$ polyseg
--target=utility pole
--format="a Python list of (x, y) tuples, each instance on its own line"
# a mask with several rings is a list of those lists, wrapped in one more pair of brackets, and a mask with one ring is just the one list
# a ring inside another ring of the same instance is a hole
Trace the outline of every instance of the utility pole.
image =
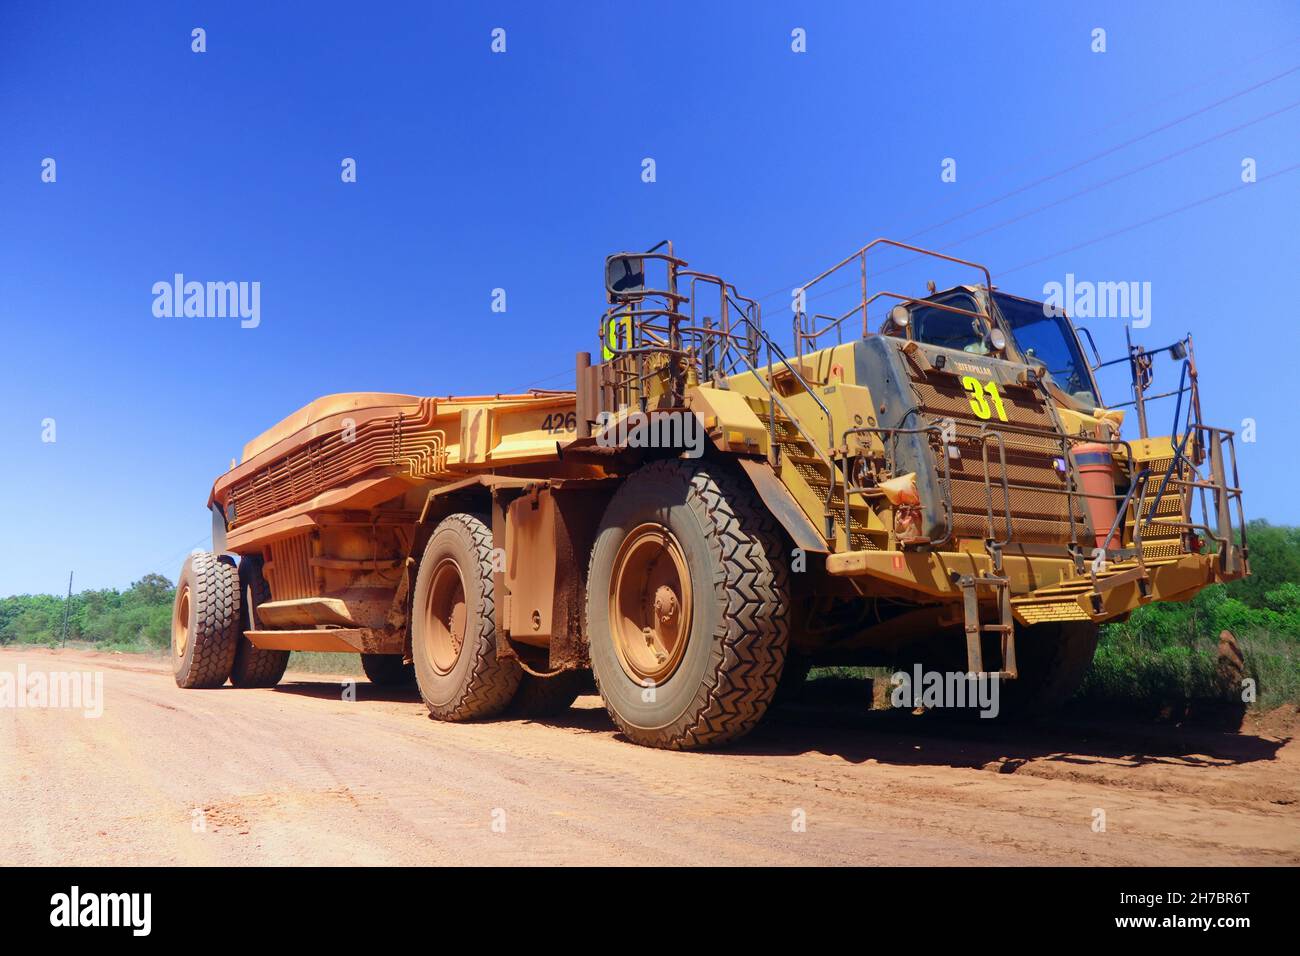
[(73, 577), (73, 572), (70, 571), (68, 588), (64, 611), (62, 630), (61, 646), (66, 648), (66, 641), (68, 620)]

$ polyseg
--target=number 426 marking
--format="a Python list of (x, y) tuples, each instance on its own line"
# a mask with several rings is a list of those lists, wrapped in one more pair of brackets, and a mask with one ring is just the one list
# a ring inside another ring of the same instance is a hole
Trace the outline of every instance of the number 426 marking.
[[(1008, 418), (996, 383), (992, 382), (983, 383), (972, 376), (965, 376), (962, 380), (963, 386), (967, 392), (973, 412), (979, 419), (988, 420), (992, 418), (994, 408), (999, 421), (1006, 422)], [(992, 404), (990, 408), (990, 399)]]

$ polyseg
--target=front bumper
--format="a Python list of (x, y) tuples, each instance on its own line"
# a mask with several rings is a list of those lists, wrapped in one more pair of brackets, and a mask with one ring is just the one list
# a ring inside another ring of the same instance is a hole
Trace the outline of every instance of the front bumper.
[[(1108, 621), (1125, 615), (1140, 606), (1157, 601), (1185, 601), (1208, 585), (1230, 578), (1221, 572), (1219, 556), (1212, 554), (1187, 554), (1140, 563), (1134, 560), (1110, 564), (1094, 575), (1087, 566), (1081, 575), (1069, 558), (1003, 555), (1002, 577), (1006, 579), (1016, 620), (1023, 625), (1072, 620)], [(834, 576), (881, 581), (893, 590), (911, 591), (918, 599), (960, 602), (963, 594), (957, 580), (964, 576), (987, 577), (994, 574), (992, 560), (987, 554), (968, 552), (866, 551), (833, 553), (826, 558), (826, 570)]]

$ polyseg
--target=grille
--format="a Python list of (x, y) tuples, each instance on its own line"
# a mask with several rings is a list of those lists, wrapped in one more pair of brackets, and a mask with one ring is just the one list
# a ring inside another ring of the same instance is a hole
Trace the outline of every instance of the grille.
[(271, 542), (271, 560), (264, 567), (264, 573), (271, 588), (272, 595), (275, 600), (289, 600), (314, 596), (317, 592), (310, 562), (312, 546), (309, 534), (303, 534)]
[(1029, 625), (1051, 622), (1082, 620), (1088, 620), (1088, 616), (1082, 611), (1077, 601), (1066, 601), (1035, 603), (1019, 603), (1015, 605), (1016, 612)]
[[(1006, 478), (1010, 488), (1010, 513), (1013, 542), (1064, 545), (1070, 542), (1070, 499), (1064, 492), (1068, 487), (1067, 475), (1057, 466), (1063, 455), (1062, 440), (1054, 419), (1037, 388), (1001, 383), (998, 390), (1009, 421), (1005, 425), (1034, 432), (1000, 431), (998, 420), (984, 421), (974, 414), (968, 393), (956, 377), (923, 369), (907, 355), (912, 387), (927, 419), (938, 422), (950, 417), (957, 427), (955, 444), (959, 457), (949, 459), (954, 537), (982, 539), (988, 535), (988, 488), (992, 487), (995, 538), (1005, 537), (1005, 508), (1001, 478), (1002, 469), (997, 440), (991, 437), (986, 441), (990, 480), (987, 486), (978, 432), (983, 426), (1002, 435), (1006, 456)], [(1073, 508), (1076, 540), (1087, 541), (1084, 503), (1076, 498)], [(932, 442), (939, 476), (943, 474), (942, 456), (948, 454), (936, 439)]]

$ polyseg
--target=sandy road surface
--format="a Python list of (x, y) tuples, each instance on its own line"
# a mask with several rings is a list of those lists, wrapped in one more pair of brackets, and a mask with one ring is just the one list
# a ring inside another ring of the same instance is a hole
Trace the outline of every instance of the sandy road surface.
[[(594, 696), (560, 719), (459, 725), (432, 722), (413, 693), (385, 691), (360, 681), (356, 702), (342, 701), (338, 684), (316, 675), (290, 674), (276, 690), (181, 691), (161, 663), (129, 656), (10, 649), (0, 652), (0, 671), (101, 670), (105, 708), (97, 720), (69, 710), (4, 708), (0, 716), (0, 864), (460, 864), (479, 863), (748, 864), (1300, 864), (1300, 745), (1290, 739), (1296, 723), (1275, 717), (1238, 734), (1076, 722), (1049, 731), (941, 725), (922, 717), (802, 707), (770, 720), (738, 748), (712, 753), (669, 753), (638, 748), (620, 739)], [(1095, 809), (1106, 811), (1106, 832), (1092, 830)], [(806, 832), (795, 832), (791, 822), (799, 809), (806, 815)]]

